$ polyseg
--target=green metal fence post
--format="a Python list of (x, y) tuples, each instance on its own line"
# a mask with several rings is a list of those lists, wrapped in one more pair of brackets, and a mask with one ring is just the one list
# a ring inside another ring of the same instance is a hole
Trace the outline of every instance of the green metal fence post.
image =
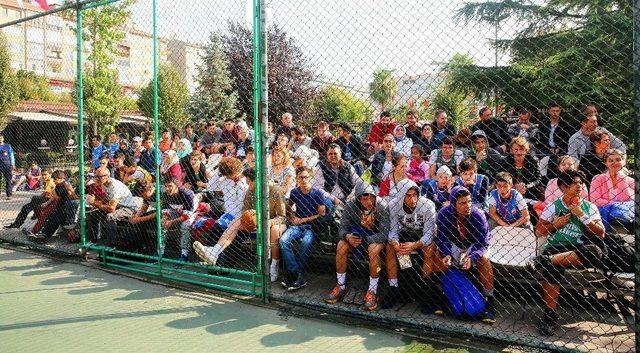
[(268, 186), (266, 163), (266, 138), (264, 134), (268, 118), (267, 105), (267, 88), (266, 31), (264, 11), (265, 7), (264, 0), (253, 0), (253, 105), (255, 137), (256, 164), (255, 203), (257, 219), (257, 273), (262, 282), (260, 297), (266, 302), (268, 298), (268, 271), (267, 258), (270, 240), (268, 222), (269, 217)]
[[(636, 140), (634, 141), (635, 165), (634, 175), (637, 181), (640, 176), (640, 0), (634, 0), (633, 17), (633, 75), (634, 89), (633, 110)], [(640, 306), (639, 302), (640, 298), (640, 229), (640, 186), (637, 182), (635, 185), (635, 228), (634, 230), (636, 263), (635, 266), (635, 289), (634, 291), (636, 307), (636, 320), (634, 319), (635, 333), (640, 332), (640, 323), (637, 318), (640, 313)]]
[(158, 250), (158, 267), (159, 275), (162, 276), (162, 269), (163, 241), (162, 237), (161, 214), (160, 185), (160, 169), (159, 140), (158, 109), (158, 45), (157, 22), (157, 0), (153, 0), (153, 109), (154, 131), (154, 145), (155, 153), (154, 157), (155, 161), (155, 190), (156, 212), (157, 252)]
[(76, 25), (77, 31), (76, 35), (77, 45), (76, 51), (77, 61), (76, 65), (77, 83), (78, 134), (77, 138), (78, 144), (78, 157), (79, 179), (79, 204), (80, 209), (79, 216), (79, 225), (81, 237), (81, 243), (84, 249), (86, 245), (86, 215), (85, 192), (84, 148), (84, 125), (83, 102), (83, 66), (82, 62), (83, 58), (83, 11), (82, 6), (78, 4), (76, 11)]

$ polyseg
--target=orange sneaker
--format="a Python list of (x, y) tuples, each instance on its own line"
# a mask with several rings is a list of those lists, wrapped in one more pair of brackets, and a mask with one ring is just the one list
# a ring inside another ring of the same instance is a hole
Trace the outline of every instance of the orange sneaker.
[(369, 311), (374, 311), (376, 310), (378, 306), (376, 293), (375, 293), (371, 291), (367, 291), (364, 297), (364, 310)]
[(340, 285), (336, 284), (332, 290), (327, 294), (323, 297), (323, 301), (329, 304), (334, 304), (342, 300), (345, 295), (348, 291), (346, 287), (343, 289), (340, 288)]

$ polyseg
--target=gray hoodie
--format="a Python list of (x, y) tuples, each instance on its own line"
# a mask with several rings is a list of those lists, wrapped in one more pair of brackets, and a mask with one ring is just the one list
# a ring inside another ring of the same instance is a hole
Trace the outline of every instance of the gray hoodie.
[[(355, 197), (350, 201), (346, 205), (340, 225), (339, 234), (341, 238), (345, 238), (346, 234), (353, 233), (354, 228), (363, 226), (362, 221), (368, 216), (359, 201), (359, 197), (364, 194), (371, 194), (375, 196), (376, 194), (372, 186), (365, 182), (358, 182), (355, 187)], [(386, 202), (380, 197), (376, 196), (375, 208), (371, 212), (374, 220), (370, 235), (366, 237), (367, 242), (372, 243), (386, 243), (389, 230), (389, 208)]]
[(390, 205), (391, 219), (390, 231), (388, 237), (389, 241), (400, 241), (400, 234), (403, 233), (414, 241), (420, 240), (423, 244), (428, 245), (432, 243), (434, 238), (436, 218), (436, 213), (435, 204), (430, 200), (420, 195), (415, 208), (412, 212), (407, 212), (404, 206), (404, 199), (407, 192), (411, 189), (415, 189), (420, 194), (420, 188), (412, 181), (404, 179), (401, 183), (401, 188), (393, 200)]

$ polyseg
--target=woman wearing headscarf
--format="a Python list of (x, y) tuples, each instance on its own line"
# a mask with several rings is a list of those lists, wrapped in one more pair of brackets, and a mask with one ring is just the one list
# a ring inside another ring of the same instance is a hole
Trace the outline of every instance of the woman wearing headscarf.
[(178, 181), (178, 186), (182, 186), (183, 178), (183, 174), (179, 159), (176, 151), (172, 150), (167, 150), (163, 155), (162, 161), (160, 167), (161, 178), (176, 178)]

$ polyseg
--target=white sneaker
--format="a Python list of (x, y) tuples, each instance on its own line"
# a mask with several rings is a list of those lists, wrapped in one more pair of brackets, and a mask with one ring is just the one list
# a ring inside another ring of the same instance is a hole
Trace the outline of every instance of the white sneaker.
[(270, 268), (270, 280), (272, 283), (277, 281), (277, 280), (279, 276), (279, 267), (273, 268), (274, 267)]
[(213, 249), (213, 247), (207, 247), (198, 241), (193, 242), (193, 248), (198, 257), (199, 257), (208, 264), (212, 265), (216, 265), (217, 260), (218, 258), (218, 254), (214, 254)]

